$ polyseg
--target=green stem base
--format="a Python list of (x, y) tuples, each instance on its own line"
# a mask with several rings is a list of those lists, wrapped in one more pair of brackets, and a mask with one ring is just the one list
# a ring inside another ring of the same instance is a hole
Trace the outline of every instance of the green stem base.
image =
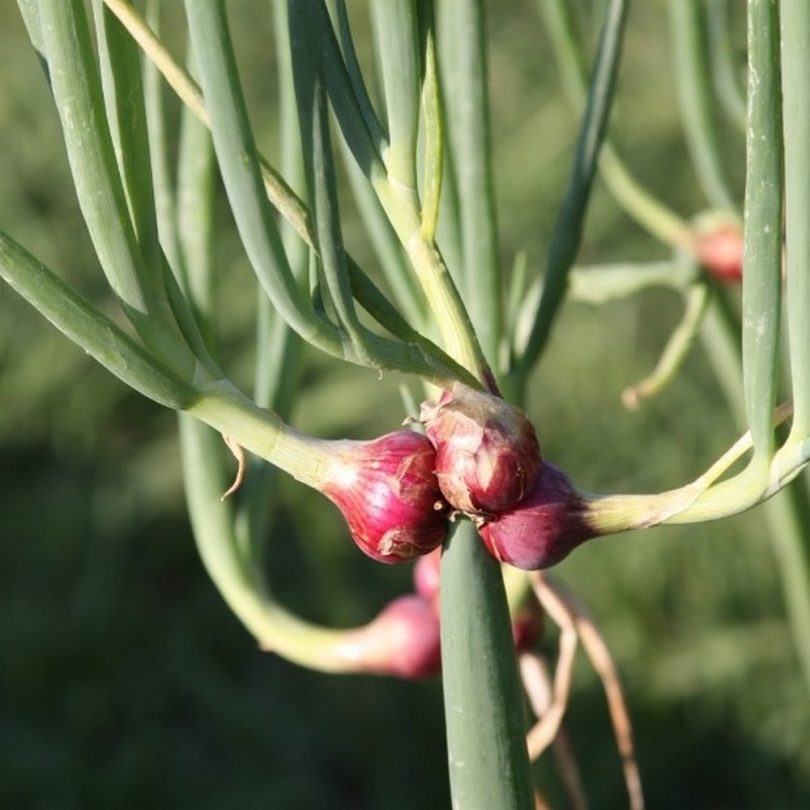
[(443, 683), (448, 745), (448, 761), (453, 806), (467, 810), (527, 810), (534, 807), (527, 748), (525, 740), (526, 724), (505, 591), (499, 564), (489, 555), (471, 523), (465, 521), (458, 524), (445, 548), (442, 559), (441, 592), (441, 636)]

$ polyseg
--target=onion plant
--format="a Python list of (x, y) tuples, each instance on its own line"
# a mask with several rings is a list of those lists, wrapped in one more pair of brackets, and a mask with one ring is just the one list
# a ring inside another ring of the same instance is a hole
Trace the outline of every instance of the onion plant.
[[(371, 0), (374, 67), (363, 64), (345, 0), (289, 0), (255, 5), (273, 19), (280, 156), (275, 164), (263, 157), (253, 131), (224, 0), (185, 0), (186, 54), (173, 54), (162, 39), (159, 1), (85, 0), (17, 0), (57, 110), (78, 201), (102, 271), (124, 317), (115, 321), (4, 232), (0, 232), (0, 277), (68, 337), (127, 385), (178, 414), (188, 513), (202, 560), (225, 601), (265, 650), (324, 673), (370, 672), (419, 678), (442, 668), (452, 806), (464, 808), (530, 808), (543, 792), (530, 778), (530, 760), (555, 740), (568, 698), (572, 661), (578, 639), (604, 680), (632, 807), (644, 806), (627, 711), (607, 648), (576, 598), (542, 572), (592, 537), (659, 525), (717, 520), (768, 501), (798, 653), (810, 683), (810, 527), (801, 511), (808, 493), (799, 475), (810, 459), (810, 189), (810, 10), (805, 0), (748, 1), (748, 74), (738, 75), (729, 39), (728, 4), (720, 0), (670, 0), (672, 45), (686, 144), (710, 211), (683, 218), (646, 190), (621, 157), (611, 116), (625, 32), (633, 29), (627, 0), (593, 3), (602, 16), (596, 48), (586, 46), (573, 0), (539, 0), (530, 24), (546, 25), (567, 94), (579, 117), (576, 147), (543, 267), (502, 267), (490, 129), (486, 5), (480, 0)], [(601, 303), (656, 284), (682, 294), (685, 312), (650, 376), (624, 392), (629, 408), (662, 391), (696, 340), (702, 341), (739, 423), (741, 436), (712, 466), (678, 488), (658, 493), (586, 494), (543, 453), (543, 431), (520, 410), (567, 298)], [(281, 605), (268, 587), (262, 540), (270, 525), (278, 470), (323, 493), (338, 506), (359, 549), (385, 564), (417, 559), (415, 592), (391, 603), (364, 628), (337, 629), (308, 622)], [(305, 346), (377, 374), (399, 371), (417, 385), (385, 437), (328, 441), (292, 427)], [(256, 280), (255, 390), (242, 391), (225, 372), (217, 340), (213, 213), (217, 174)], [(577, 265), (591, 192), (599, 177), (624, 210), (671, 251), (671, 260), (647, 264)], [(521, 643), (517, 629), (528, 604), (561, 625), (560, 651), (553, 677)], [(729, 183), (718, 127), (719, 113), (744, 130), (746, 155), (744, 200)], [(342, 176), (348, 179), (377, 266), (363, 267), (345, 248)], [(166, 123), (170, 105), (181, 123), (176, 139)], [(226, 444), (239, 471), (230, 487)], [(781, 369), (780, 336), (785, 332), (789, 362)], [(531, 730), (523, 690), (538, 720)]]

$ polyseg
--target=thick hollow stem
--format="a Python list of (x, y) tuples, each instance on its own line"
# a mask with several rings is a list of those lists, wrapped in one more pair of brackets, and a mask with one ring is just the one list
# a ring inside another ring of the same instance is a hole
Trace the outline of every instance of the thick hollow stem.
[(488, 555), (472, 524), (464, 520), (458, 525), (443, 554), (441, 582), (441, 621), (443, 680), (451, 789), (454, 807), (476, 810), (527, 809), (533, 807), (525, 734), (526, 726), (506, 598), (499, 564)]
[(455, 178), (460, 198), (465, 202), (458, 210), (464, 262), (459, 269), (465, 299), (485, 353), (492, 363), (497, 363), (503, 332), (503, 301), (502, 278), (499, 264), (498, 231), (489, 113), (485, 4), (477, 0), (455, 0), (442, 5), (439, 16), (440, 36), (453, 38), (452, 50), (443, 64), (446, 86), (448, 144), (452, 147), (456, 169)]
[(747, 419), (752, 434), (755, 453), (752, 464), (767, 470), (774, 447), (771, 415), (775, 401), (782, 283), (781, 278), (782, 250), (783, 165), (781, 99), (779, 56), (779, 21), (777, 4), (748, 0), (749, 81), (748, 92), (748, 121), (746, 147), (746, 166), (744, 252), (742, 288), (742, 344), (743, 374)]
[(791, 378), (796, 411), (790, 440), (802, 440), (810, 434), (810, 281), (810, 186), (808, 179), (810, 175), (810, 49), (807, 44), (810, 27), (810, 4), (803, 0), (786, 0), (781, 4), (782, 44), (782, 92), (784, 104), (785, 192), (787, 283), (786, 293), (791, 362)]

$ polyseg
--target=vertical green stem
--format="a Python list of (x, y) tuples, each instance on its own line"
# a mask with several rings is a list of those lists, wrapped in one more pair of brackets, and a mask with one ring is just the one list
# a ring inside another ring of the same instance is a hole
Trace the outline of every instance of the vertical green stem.
[(748, 86), (748, 119), (746, 153), (745, 226), (742, 339), (744, 388), (748, 421), (752, 435), (756, 466), (768, 467), (773, 449), (772, 413), (775, 401), (781, 290), (782, 221), (782, 129), (778, 6), (771, 1), (748, 0), (749, 79)]
[(810, 4), (805, 0), (783, 0), (781, 4), (782, 56), (782, 95), (784, 107), (785, 187), (785, 225), (787, 272), (786, 291), (794, 412), (791, 440), (801, 441), (810, 434), (810, 302)]
[[(215, 379), (224, 376), (209, 353), (212, 347), (210, 323), (201, 314), (209, 311), (206, 305), (212, 293), (199, 282), (202, 277), (210, 288), (211, 275), (205, 269), (209, 253), (200, 246), (207, 238), (207, 228), (211, 224), (196, 219), (197, 215), (211, 217), (210, 193), (213, 183), (213, 154), (207, 129), (187, 107), (183, 108), (180, 128), (179, 181), (181, 200), (176, 202), (174, 175), (166, 128), (162, 77), (152, 62), (145, 59), (143, 82), (145, 100), (144, 107), (149, 146), (149, 158), (154, 192), (153, 214), (156, 218), (159, 241), (158, 261), (163, 269), (169, 300), (178, 323), (189, 345)], [(189, 240), (189, 250), (183, 250), (178, 241), (176, 222), (178, 217), (186, 220), (190, 217), (195, 219), (194, 234)], [(160, 29), (159, 0), (154, 0), (147, 5), (146, 12), (154, 29)], [(205, 176), (207, 186), (203, 189), (196, 181), (197, 176)], [(195, 174), (195, 183), (188, 183), (185, 178), (190, 173)]]
[[(179, 283), (183, 283), (182, 261), (174, 227), (175, 207), (173, 176), (169, 169), (170, 159), (167, 140), (163, 77), (152, 59), (144, 58), (143, 79), (146, 119), (155, 201), (155, 213), (160, 244), (170, 266), (177, 276)], [(148, 0), (144, 13), (150, 27), (157, 34), (160, 30), (160, 0)]]
[[(257, 316), (257, 347), (255, 397), (258, 404), (271, 408), (286, 420), (291, 414), (298, 381), (303, 343), (297, 335), (286, 326), (265, 300), (259, 297)], [(271, 5), (272, 12), (278, 76), (280, 159), (280, 170), (292, 189), (300, 193), (306, 184), (299, 129), (290, 51), (286, 3), (274, 1)], [(309, 249), (288, 223), (281, 223), (281, 234), (294, 276), (303, 283), (307, 270)]]
[(718, 138), (715, 112), (716, 106), (711, 80), (705, 14), (703, 0), (669, 0), (674, 58), (674, 73), (683, 123), (689, 149), (699, 182), (710, 203), (717, 208), (734, 210), (735, 205), (721, 157), (722, 151)]
[(415, 0), (379, 0), (372, 5), (374, 25), (377, 39), (378, 60), (381, 68), (387, 114), (388, 134), (388, 146), (383, 155), (389, 179), (416, 193), (416, 143), (419, 119), (419, 94), (421, 70), (418, 33), (418, 24)]
[(765, 511), (770, 530), (769, 534), (776, 557), (787, 615), (793, 641), (805, 681), (810, 689), (810, 530), (806, 517), (810, 510), (804, 481), (799, 479), (793, 481), (765, 504)]
[(729, 28), (729, 0), (707, 0), (707, 5), (709, 40), (711, 62), (718, 99), (732, 122), (744, 133), (746, 123), (746, 102), (740, 86), (739, 67), (732, 43)]
[[(806, 519), (808, 509), (803, 480), (796, 480), (764, 504), (763, 508), (768, 527), (768, 535), (774, 551), (793, 642), (806, 683), (810, 688), (810, 527)], [(703, 322), (702, 342), (719, 384), (737, 425), (741, 430), (745, 427), (746, 415), (744, 396), (738, 373), (740, 361), (739, 326), (736, 315), (723, 294), (718, 293)]]
[(424, 71), (421, 96), (422, 100), (424, 139), (425, 144), (424, 152), (421, 191), (422, 197), (422, 235), (427, 241), (435, 242), (441, 199), (444, 157), (444, 130), (443, 113), (436, 43), (436, 31), (432, 0), (421, 0), (419, 10), (422, 30)]
[(182, 111), (177, 179), (176, 218), (182, 257), (182, 272), (185, 292), (200, 329), (208, 345), (213, 347), (215, 310), (213, 303), (215, 281), (212, 264), (211, 246), (214, 212), (213, 196), (215, 172), (213, 150), (209, 130), (185, 106)]
[(485, 10), (483, 0), (456, 0), (441, 6), (441, 36), (453, 38), (452, 90), (445, 96), (448, 109), (447, 123), (450, 143), (454, 154), (459, 196), (462, 203), (459, 210), (462, 243), (464, 291), (471, 318), (485, 355), (491, 364), (497, 362), (503, 331), (503, 295), (501, 283), (489, 115), (487, 56), (485, 44)]
[(525, 738), (526, 725), (505, 593), (499, 564), (489, 556), (473, 525), (466, 520), (458, 523), (442, 557), (441, 592), (441, 633), (443, 678), (452, 806), (469, 810), (527, 810), (534, 806)]

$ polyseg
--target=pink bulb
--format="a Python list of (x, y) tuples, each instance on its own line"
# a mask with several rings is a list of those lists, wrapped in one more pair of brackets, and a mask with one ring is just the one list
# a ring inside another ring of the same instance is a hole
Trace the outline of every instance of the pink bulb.
[(441, 659), (439, 619), (433, 607), (418, 594), (411, 594), (393, 599), (369, 624), (354, 633), (351, 644), (351, 655), (356, 658), (358, 671), (379, 674), (393, 675), (409, 679), (423, 678), (439, 672)]
[(499, 512), (512, 506), (522, 499), (530, 489), (541, 463), (540, 452), (534, 429), (523, 413), (498, 397), (478, 391), (456, 382), (450, 391), (444, 391), (438, 403), (423, 403), (421, 416), (428, 437), (436, 448), (436, 473), (442, 493), (451, 506), (460, 511), (475, 514)]
[(435, 550), (417, 559), (413, 570), (413, 579), (415, 591), (431, 604), (437, 603), (439, 596), (440, 578), (441, 548), (436, 548)]
[(743, 256), (743, 235), (737, 226), (725, 225), (714, 230), (698, 235), (695, 250), (696, 257), (710, 275), (725, 283), (737, 283), (742, 279)]
[(406, 561), (431, 551), (443, 542), (447, 529), (447, 509), (435, 476), (435, 451), (429, 440), (421, 434), (407, 430), (400, 430), (367, 442), (342, 442), (327, 467), (320, 490), (335, 503), (344, 515), (355, 543), (366, 554), (376, 560), (387, 563)]

